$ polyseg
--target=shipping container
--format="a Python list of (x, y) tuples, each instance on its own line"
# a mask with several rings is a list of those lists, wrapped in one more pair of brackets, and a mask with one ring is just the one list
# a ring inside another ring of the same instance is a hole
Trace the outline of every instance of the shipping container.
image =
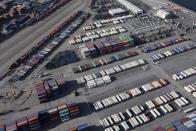
[(19, 118), (21, 119), (16, 120), (17, 126), (18, 131), (30, 131), (28, 122), (27, 117), (22, 117), (24, 118)]
[(44, 109), (45, 110), (42, 110), (38, 112), (39, 120), (40, 124), (43, 125), (49, 122), (50, 118), (49, 115), (48, 110)]
[(0, 124), (0, 131), (5, 131), (5, 124)]
[(37, 113), (35, 114), (34, 114), (27, 116), (27, 118), (29, 125), (30, 130), (36, 130), (40, 129), (40, 126), (39, 117)]

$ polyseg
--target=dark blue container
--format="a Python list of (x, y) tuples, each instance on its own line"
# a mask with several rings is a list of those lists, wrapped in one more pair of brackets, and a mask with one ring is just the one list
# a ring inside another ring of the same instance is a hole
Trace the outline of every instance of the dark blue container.
[(46, 123), (50, 120), (49, 115), (47, 110), (43, 110), (38, 112), (39, 120), (41, 124), (48, 124)]
[(5, 125), (3, 124), (4, 125), (0, 125), (0, 131), (5, 131)]
[(189, 131), (184, 125), (180, 125), (176, 127), (178, 131)]
[(176, 127), (181, 125), (182, 123), (179, 121), (175, 121), (171, 123)]
[(196, 124), (190, 127), (189, 126), (189, 130), (194, 131), (196, 130)]
[(89, 128), (88, 124), (83, 124), (77, 127), (78, 131), (88, 131), (89, 129)]

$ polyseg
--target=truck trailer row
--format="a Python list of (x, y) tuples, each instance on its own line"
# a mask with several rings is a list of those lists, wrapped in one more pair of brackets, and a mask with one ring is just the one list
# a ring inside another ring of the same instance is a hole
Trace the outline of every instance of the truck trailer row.
[(111, 19), (107, 19), (93, 22), (94, 23), (90, 23), (88, 26), (84, 26), (83, 29), (84, 30), (86, 31), (98, 28), (101, 28), (105, 26), (112, 25), (120, 23), (124, 23), (124, 21), (126, 21), (128, 19), (134, 17), (131, 15), (124, 15), (124, 16), (112, 18)]
[(192, 68), (187, 69), (183, 71), (175, 73), (176, 74), (172, 74), (172, 76), (173, 80), (178, 81), (178, 80), (182, 80), (195, 75), (196, 73), (196, 67), (192, 67)]
[(135, 56), (139, 55), (138, 54), (137, 52), (133, 51), (134, 52), (130, 51), (129, 52), (117, 54), (118, 55), (113, 55), (109, 57), (101, 59), (95, 61), (90, 63), (86, 63), (82, 65), (76, 66), (78, 67), (73, 67), (72, 70), (74, 73), (78, 73), (82, 72), (95, 68), (109, 64), (114, 63), (114, 62), (129, 58)]
[(88, 81), (92, 80), (105, 76), (110, 75), (108, 76), (113, 75), (119, 73), (123, 71), (124, 71), (135, 68), (136, 67), (137, 67), (147, 64), (145, 63), (147, 62), (142, 59), (137, 59), (139, 60), (129, 62), (118, 66), (115, 66), (115, 67), (104, 70), (101, 71), (96, 73), (90, 74), (86, 76), (78, 78), (77, 80), (78, 84), (83, 85), (85, 85)]
[(151, 60), (152, 58), (153, 62), (160, 61), (158, 60), (164, 59), (168, 57), (183, 53), (184, 52), (188, 52), (186, 51), (192, 50), (196, 48), (196, 44), (191, 44), (181, 47), (174, 48), (170, 50), (165, 51), (165, 52), (152, 55), (151, 56)]
[[(144, 105), (136, 106), (135, 106), (130, 109), (126, 109), (126, 112), (122, 113), (122, 112), (117, 113), (107, 117), (101, 120), (99, 120), (99, 122), (102, 126), (106, 128), (105, 130), (108, 131), (115, 131), (128, 130), (133, 129), (146, 123), (157, 119), (159, 117), (164, 116), (164, 115), (179, 109), (182, 106), (179, 106), (176, 102), (176, 100), (179, 100), (184, 102), (185, 106), (187, 105), (185, 101), (182, 99), (186, 99), (184, 97), (180, 97), (176, 99), (175, 98), (169, 103), (165, 103), (161, 105), (159, 105), (152, 109), (148, 109), (144, 103)], [(171, 93), (172, 92), (168, 93), (171, 94)]]
[(113, 105), (118, 104), (122, 102), (137, 96), (159, 88), (166, 86), (169, 83), (165, 80), (161, 79), (160, 80), (154, 81), (141, 86), (142, 87), (130, 89), (128, 92), (124, 92), (116, 95), (114, 96), (109, 97), (97, 102), (93, 103), (93, 106), (96, 111), (98, 111)]
[(184, 89), (195, 98), (196, 98), (196, 82), (192, 83), (194, 84), (191, 84), (184, 86)]
[(74, 45), (74, 44), (78, 44), (84, 42), (93, 41), (97, 39), (105, 37), (114, 35), (126, 32), (127, 31), (124, 27), (120, 26), (115, 26), (115, 27), (104, 29), (91, 32), (86, 32), (86, 34), (85, 35), (81, 35), (73, 36), (75, 37), (69, 40), (69, 44)]
[(183, 43), (181, 42), (189, 40), (189, 38), (185, 36), (181, 36), (174, 39), (165, 41), (160, 42), (162, 43), (157, 44), (147, 47), (143, 47), (142, 51), (146, 53), (148, 53), (152, 51), (159, 50), (157, 49), (165, 48), (165, 47), (180, 43)]

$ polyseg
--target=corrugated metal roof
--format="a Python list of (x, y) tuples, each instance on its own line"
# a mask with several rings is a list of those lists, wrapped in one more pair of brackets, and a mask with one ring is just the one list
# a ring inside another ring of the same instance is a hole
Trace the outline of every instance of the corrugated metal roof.
[(126, 0), (116, 0), (123, 5), (128, 9), (132, 11), (134, 14), (138, 14), (143, 12), (143, 10), (134, 5), (128, 1)]
[(110, 9), (108, 12), (112, 14), (117, 14), (125, 12), (126, 11), (120, 8), (115, 8), (117, 9)]

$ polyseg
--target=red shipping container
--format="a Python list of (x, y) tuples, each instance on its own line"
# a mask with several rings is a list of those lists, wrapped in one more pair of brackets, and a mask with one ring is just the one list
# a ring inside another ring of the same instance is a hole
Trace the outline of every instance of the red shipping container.
[(6, 125), (6, 131), (17, 131), (17, 127), (16, 122), (12, 122), (12, 123)]

